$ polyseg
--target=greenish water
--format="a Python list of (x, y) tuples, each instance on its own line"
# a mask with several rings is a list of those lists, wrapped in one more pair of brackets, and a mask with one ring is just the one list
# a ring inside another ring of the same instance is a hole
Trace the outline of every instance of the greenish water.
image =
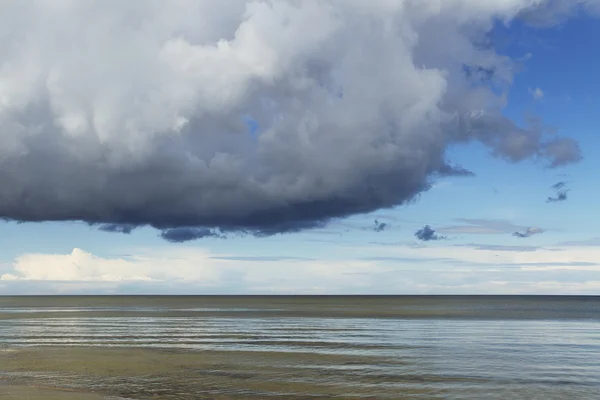
[(54, 296), (50, 297), (0, 297), (0, 399), (314, 399), (323, 398), (360, 399), (598, 399), (600, 391), (600, 297), (455, 296), (251, 296), (245, 297), (197, 296)]

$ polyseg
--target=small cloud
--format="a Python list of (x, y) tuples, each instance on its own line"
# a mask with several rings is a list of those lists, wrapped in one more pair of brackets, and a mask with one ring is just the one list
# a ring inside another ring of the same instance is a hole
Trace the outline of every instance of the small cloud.
[(434, 229), (433, 229), (428, 225), (426, 225), (426, 226), (414, 233), (418, 240), (425, 241), (433, 241), (442, 240), (446, 239), (446, 237), (437, 235)]
[(545, 231), (540, 228), (532, 227), (528, 227), (525, 231), (521, 232), (515, 231), (512, 235), (516, 237), (523, 238), (527, 238), (537, 234), (541, 234)]
[(172, 243), (181, 243), (185, 242), (199, 239), (204, 238), (225, 238), (224, 236), (208, 228), (201, 227), (199, 228), (188, 228), (177, 228), (167, 229), (162, 231), (160, 236), (164, 239)]
[(558, 202), (567, 200), (568, 196), (567, 195), (567, 191), (559, 191), (556, 196), (547, 198), (546, 202), (550, 203), (553, 202)]
[(529, 92), (535, 101), (539, 101), (543, 99), (545, 95), (544, 91), (541, 88), (537, 87), (535, 88), (529, 88)]
[(375, 220), (374, 223), (374, 228), (373, 228), (375, 232), (381, 232), (388, 228), (388, 224), (384, 222), (380, 222), (377, 220)]
[(564, 181), (560, 181), (551, 186), (552, 189), (556, 190), (560, 190), (564, 188), (567, 184), (568, 183)]
[(551, 188), (557, 191), (557, 193), (554, 197), (550, 196), (547, 198), (546, 202), (548, 203), (565, 201), (568, 197), (567, 193), (569, 192), (565, 188), (567, 184), (568, 183), (564, 181), (560, 181), (551, 186)]

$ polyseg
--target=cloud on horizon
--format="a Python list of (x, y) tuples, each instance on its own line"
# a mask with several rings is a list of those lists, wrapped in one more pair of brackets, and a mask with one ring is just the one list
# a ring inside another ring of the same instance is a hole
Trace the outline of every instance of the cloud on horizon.
[(82, 220), (110, 232), (131, 233), (136, 226), (150, 225), (162, 231), (164, 239), (178, 242), (239, 232), (264, 236), (319, 227), (334, 219), (404, 204), (431, 187), (433, 176), (473, 174), (446, 161), (447, 146), (475, 141), (485, 145), (493, 156), (515, 163), (539, 157), (551, 168), (580, 161), (582, 151), (573, 139), (557, 137), (534, 123), (519, 126), (501, 113), (518, 62), (480, 45), (498, 20), (555, 21), (579, 5), (596, 3), (541, 1), (533, 8), (529, 0), (370, 1), (369, 6), (353, 1), (247, 1), (243, 0), (178, 2), (134, 0), (125, 2), (93, 0), (82, 2), (22, 0), (2, 4), (0, 42), (5, 44), (0, 59), (3, 106), (0, 118), (2, 141), (0, 178), (6, 187), (0, 200), (0, 217), (21, 222)]
[(600, 248), (588, 247), (570, 247), (559, 252), (542, 248), (534, 252), (485, 250), (451, 245), (436, 246), (433, 252), (429, 246), (418, 247), (405, 245), (393, 247), (364, 247), (356, 252), (361, 258), (354, 258), (352, 247), (338, 259), (320, 260), (255, 255), (237, 256), (216, 253), (197, 247), (177, 246), (128, 252), (128, 256), (99, 256), (78, 248), (66, 254), (37, 253), (19, 255), (12, 263), (0, 266), (0, 292), (7, 294), (74, 294), (95, 293), (118, 294), (152, 293), (177, 294), (245, 293), (252, 294), (323, 294), (354, 294), (359, 293), (388, 294), (445, 293), (464, 294), (487, 293), (522, 294), (549, 293), (580, 294), (591, 293), (599, 288)]

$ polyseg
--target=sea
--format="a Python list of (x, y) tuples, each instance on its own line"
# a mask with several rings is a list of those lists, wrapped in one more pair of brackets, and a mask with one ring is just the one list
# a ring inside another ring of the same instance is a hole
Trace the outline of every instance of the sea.
[(528, 399), (600, 399), (600, 297), (554, 296), (37, 296), (0, 297), (0, 400), (34, 399), (336, 399)]

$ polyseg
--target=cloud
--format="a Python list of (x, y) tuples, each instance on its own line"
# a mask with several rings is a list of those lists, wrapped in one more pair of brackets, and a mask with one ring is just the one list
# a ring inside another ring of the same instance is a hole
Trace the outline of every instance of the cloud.
[(201, 227), (202, 228), (193, 228), (183, 227), (181, 228), (174, 228), (163, 230), (161, 233), (161, 237), (166, 240), (173, 243), (181, 243), (198, 239), (211, 237), (212, 238), (224, 238), (224, 236), (210, 229)]
[(528, 246), (504, 245), (484, 244), (468, 243), (470, 244), (459, 245), (455, 245), (461, 247), (467, 247), (472, 248), (476, 250), (491, 251), (514, 252), (534, 252), (540, 250), (541, 248), (537, 246)]
[(538, 101), (543, 99), (545, 95), (544, 91), (540, 88), (539, 87), (534, 89), (530, 88), (529, 91), (530, 95), (532, 96), (534, 100)]
[(596, 0), (548, 0), (542, 1), (531, 2), (531, 5), (522, 9), (518, 14), (517, 18), (534, 27), (548, 27), (562, 23), (568, 19), (580, 13), (585, 12), (596, 14), (600, 13), (600, 1)]
[(388, 224), (384, 222), (380, 222), (377, 220), (375, 220), (374, 223), (375, 224), (374, 228), (373, 228), (375, 232), (381, 232), (385, 230), (388, 226)]
[(525, 231), (521, 232), (516, 231), (511, 235), (521, 238), (527, 238), (537, 234), (541, 234), (545, 231), (540, 228), (532, 227), (528, 227)]
[(567, 200), (568, 196), (567, 195), (568, 191), (559, 191), (556, 196), (547, 198), (546, 202), (550, 203), (553, 202), (559, 202)]
[[(526, 270), (555, 270), (566, 269), (583, 270), (598, 271), (598, 267), (600, 264), (595, 262), (572, 262), (568, 263), (562, 262), (548, 262), (546, 263), (531, 263), (521, 264), (521, 269)], [(591, 267), (589, 269), (584, 267)]]
[(475, 176), (475, 173), (471, 171), (466, 169), (459, 165), (444, 164), (438, 171), (438, 176), (451, 176), (470, 177)]
[(76, 247), (70, 254), (25, 254), (18, 257), (14, 263), (14, 271), (0, 276), (1, 280), (32, 280), (41, 281), (45, 280), (60, 281), (101, 281), (105, 282), (128, 281), (149, 281), (153, 279), (152, 275), (158, 275), (158, 267), (154, 262), (145, 264), (143, 268), (139, 268), (140, 260), (129, 261), (124, 258), (115, 258), (107, 259), (96, 256)]
[(333, 219), (403, 204), (430, 188), (430, 177), (440, 174), (468, 175), (468, 171), (447, 166), (446, 149), (453, 144), (480, 141), (496, 156), (511, 162), (540, 157), (552, 168), (580, 160), (579, 145), (568, 138), (554, 138), (535, 126), (519, 126), (501, 114), (514, 73), (514, 61), (481, 44), (496, 22), (543, 15), (548, 21), (563, 9), (530, 8), (531, 1), (425, 0), (359, 2), (355, 1), (182, 1), (59, 1), (23, 0), (3, 3), (0, 66), (1, 182), (0, 217), (20, 221), (84, 221), (110, 231), (130, 232), (132, 226), (149, 225), (164, 231), (162, 237), (174, 239), (208, 237), (208, 232), (246, 232), (262, 236), (317, 227)]
[(552, 160), (549, 167), (553, 168), (576, 162), (582, 159), (581, 151), (578, 143), (569, 138), (559, 138), (549, 141), (543, 150), (543, 156)]
[(564, 188), (567, 184), (567, 182), (563, 181), (559, 181), (551, 186), (552, 189), (556, 190), (560, 190)]
[[(360, 254), (371, 254), (381, 260), (387, 260), (400, 262), (404, 259), (407, 265), (414, 264), (414, 259), (419, 259), (419, 269), (426, 271), (432, 268), (439, 270), (445, 265), (452, 271), (461, 270), (469, 274), (474, 274), (482, 270), (494, 270), (498, 273), (505, 269), (515, 269), (520, 270), (526, 267), (559, 267), (575, 269), (586, 271), (593, 267), (595, 271), (600, 272), (600, 249), (594, 247), (580, 246), (574, 246), (558, 251), (554, 248), (544, 247), (539, 247), (531, 251), (523, 251), (523, 246), (515, 246), (515, 251), (505, 247), (464, 246), (448, 245), (441, 241), (432, 251), (431, 247), (418, 247), (399, 244), (395, 246), (374, 246), (361, 249)], [(467, 274), (464, 279), (469, 279)]]
[(559, 202), (567, 200), (568, 196), (568, 189), (566, 189), (567, 183), (566, 181), (559, 181), (551, 186), (551, 188), (557, 192), (555, 196), (548, 196), (546, 202), (548, 203)]
[(316, 259), (312, 258), (300, 257), (278, 256), (213, 256), (209, 259), (221, 260), (236, 261), (253, 261), (270, 262), (293, 261), (312, 261)]
[(279, 293), (317, 293), (368, 292), (370, 279), (355, 279), (351, 274), (368, 273), (378, 273), (383, 270), (374, 263), (361, 260), (333, 260), (323, 261), (288, 257), (232, 256), (224, 254), (215, 254), (205, 249), (180, 246), (171, 249), (139, 250), (130, 257), (98, 256), (78, 248), (67, 254), (23, 254), (15, 259), (11, 269), (0, 276), (0, 288), (3, 293), (13, 293), (13, 287), (20, 293), (166, 293), (170, 294), (193, 293), (260, 293), (264, 294)]
[(103, 224), (98, 227), (102, 231), (114, 233), (119, 233), (130, 234), (137, 227), (136, 225), (128, 224)]
[(367, 257), (362, 257), (361, 260), (370, 261), (377, 261), (401, 263), (426, 263), (432, 260), (427, 259), (412, 257), (414, 258), (408, 257), (386, 256), (369, 256)]
[(566, 246), (571, 247), (573, 246), (580, 247), (584, 246), (585, 247), (589, 246), (594, 247), (599, 246), (600, 248), (600, 237), (595, 237), (597, 238), (592, 238), (584, 240), (574, 241), (566, 241), (557, 243), (556, 246)]
[(446, 187), (452, 186), (452, 182), (448, 181), (437, 181), (431, 185), (431, 189), (440, 189)]
[(461, 218), (456, 220), (467, 225), (458, 225), (442, 227), (438, 229), (439, 232), (451, 234), (505, 234), (514, 232), (516, 230), (522, 230), (528, 227), (513, 224), (509, 221), (497, 219), (479, 219)]
[(429, 225), (425, 225), (424, 227), (420, 229), (415, 232), (415, 235), (419, 240), (424, 241), (434, 241), (447, 239), (443, 236), (440, 236), (436, 234), (434, 229), (432, 229)]
[(0, 291), (5, 294), (140, 294), (153, 293), (176, 294), (295, 294), (304, 293), (367, 294), (439, 294), (443, 293), (466, 294), (486, 293), (505, 294), (580, 294), (597, 292), (600, 255), (600, 248), (585, 246), (572, 246), (558, 252), (547, 248), (540, 248), (535, 251), (501, 251), (459, 247), (439, 242), (430, 246), (411, 246), (407, 245), (358, 247), (354, 243), (338, 258), (323, 260), (302, 259), (292, 257), (237, 254), (220, 254), (198, 247), (172, 246), (150, 249), (128, 249), (128, 256), (108, 255), (100, 256), (78, 248), (68, 253), (54, 254), (45, 253), (23, 254), (7, 265), (3, 266), (0, 275)]
[(547, 203), (558, 202), (567, 200), (568, 196), (568, 190), (566, 189), (565, 188), (567, 184), (568, 183), (564, 181), (560, 181), (551, 186), (551, 188), (557, 191), (557, 195), (553, 197), (549, 196), (546, 201)]

